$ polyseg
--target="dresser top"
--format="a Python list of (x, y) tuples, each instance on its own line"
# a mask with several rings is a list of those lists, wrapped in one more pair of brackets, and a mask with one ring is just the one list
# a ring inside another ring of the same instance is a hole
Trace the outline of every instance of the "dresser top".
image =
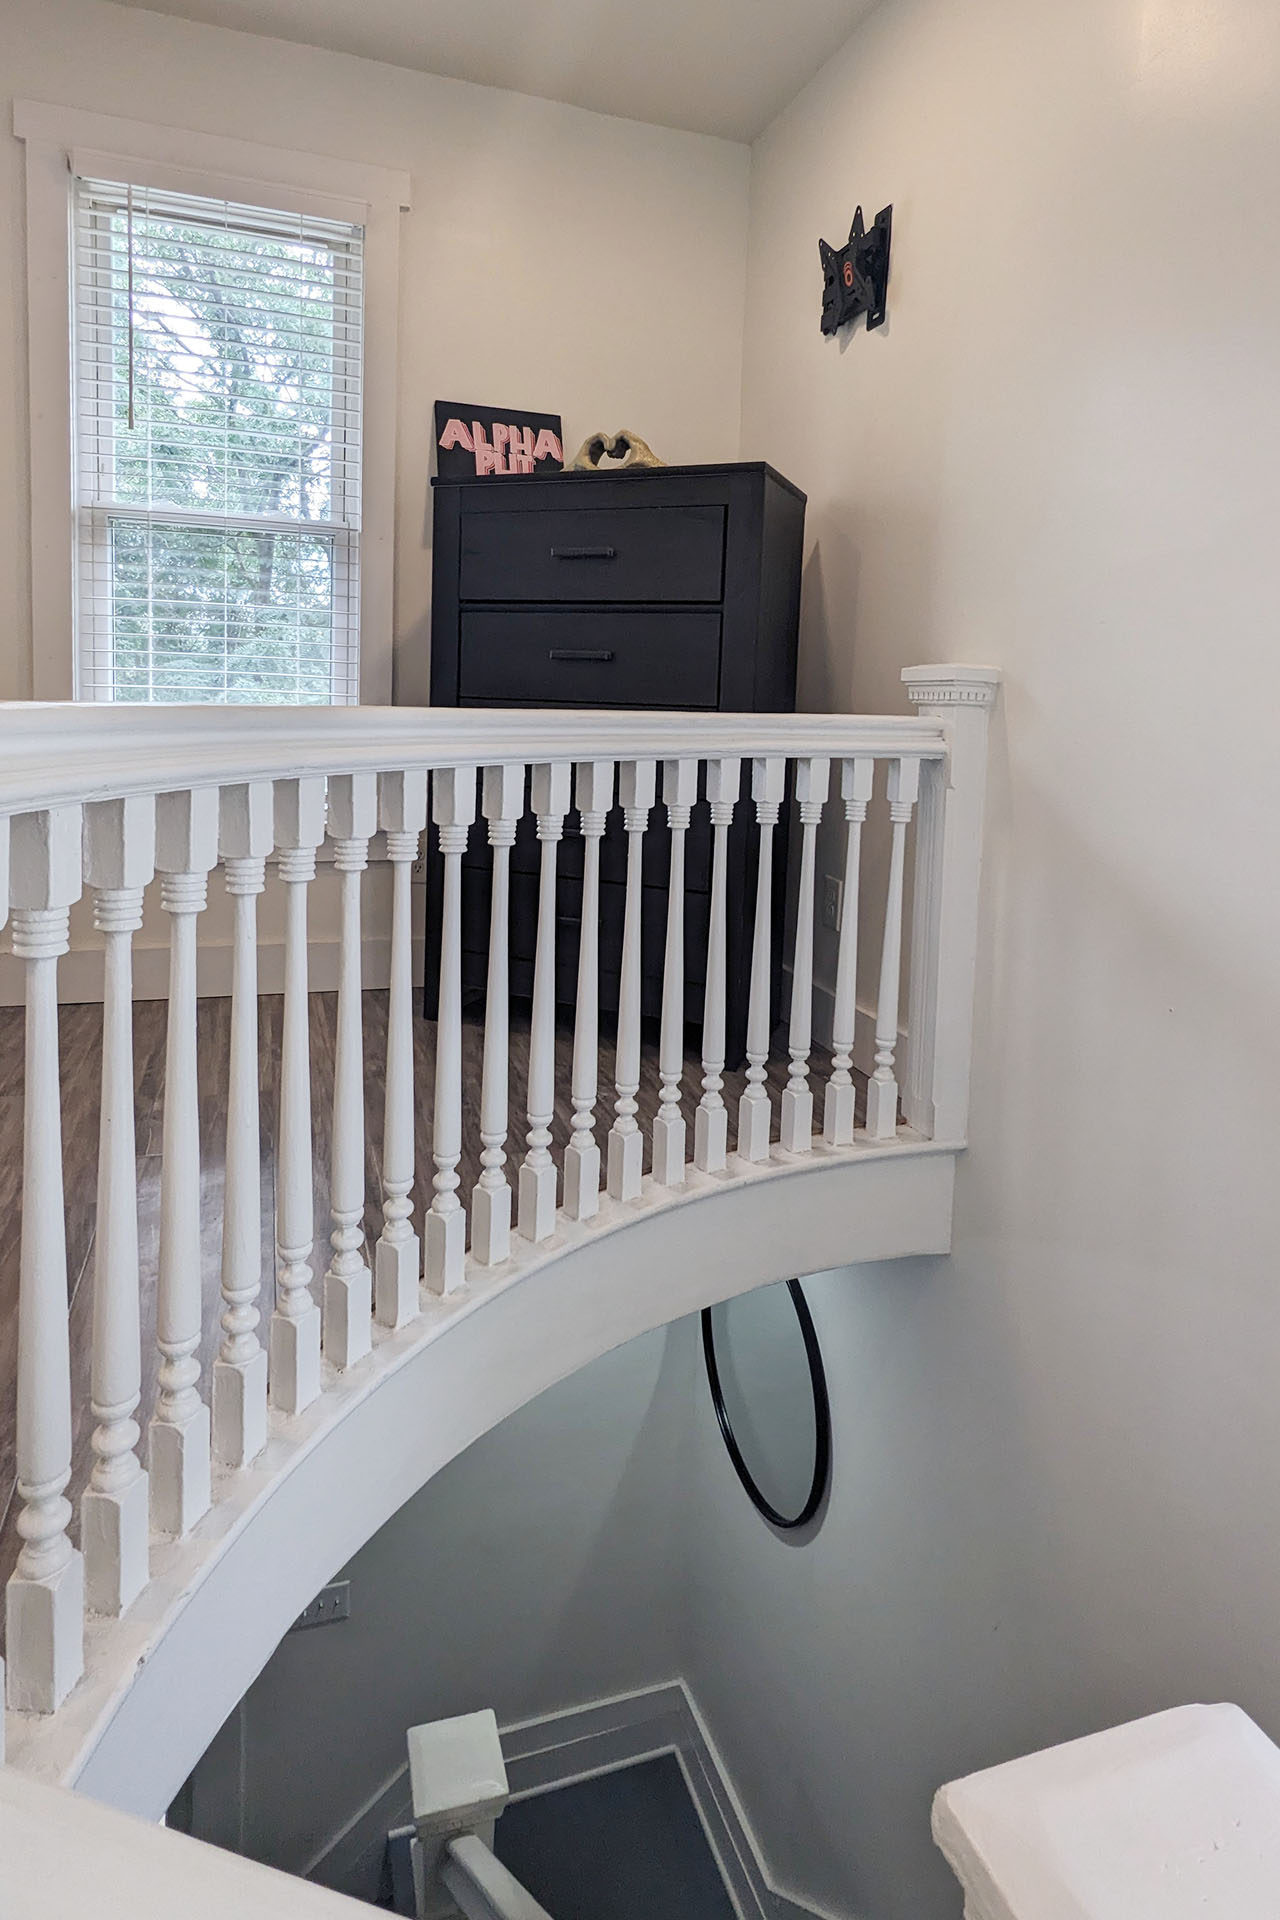
[(468, 475), (459, 478), (432, 476), (431, 486), (496, 489), (503, 487), (527, 488), (554, 485), (598, 485), (602, 482), (624, 481), (629, 485), (640, 485), (672, 477), (702, 478), (746, 474), (763, 474), (803, 502), (807, 495), (766, 462), (736, 462), (640, 467), (606, 467), (593, 471), (569, 469), (549, 473)]

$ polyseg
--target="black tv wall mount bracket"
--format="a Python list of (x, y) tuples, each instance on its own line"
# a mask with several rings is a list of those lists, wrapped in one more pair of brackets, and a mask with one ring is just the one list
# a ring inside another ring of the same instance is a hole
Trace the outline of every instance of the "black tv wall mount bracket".
[(821, 331), (829, 336), (864, 312), (868, 331), (881, 325), (885, 321), (892, 218), (892, 206), (882, 209), (875, 217), (869, 232), (865, 227), (861, 205), (855, 212), (847, 244), (835, 249), (820, 238), (819, 249), (824, 278)]

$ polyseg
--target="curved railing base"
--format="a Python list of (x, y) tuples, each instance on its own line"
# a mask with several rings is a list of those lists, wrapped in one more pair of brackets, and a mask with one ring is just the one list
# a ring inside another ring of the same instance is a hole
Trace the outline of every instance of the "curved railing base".
[(956, 1145), (915, 1139), (905, 1131), (893, 1142), (791, 1155), (779, 1151), (758, 1167), (733, 1159), (724, 1175), (690, 1174), (677, 1191), (645, 1184), (639, 1201), (602, 1203), (598, 1218), (582, 1226), (560, 1221), (556, 1239), (537, 1247), (521, 1242), (511, 1261), (491, 1273), (468, 1265), (468, 1286), (446, 1300), (428, 1296), (421, 1316), (396, 1334), (375, 1330), (373, 1352), (349, 1370), (331, 1375), (319, 1400), (299, 1417), (273, 1416), (269, 1443), (251, 1467), (224, 1476), (212, 1508), (187, 1540), (154, 1550), (151, 1582), (123, 1620), (88, 1622), (85, 1677), (55, 1716), (8, 1715), (8, 1757), (23, 1770), (156, 1820), (312, 1595), (424, 1484), (475, 1440), (545, 1389), (628, 1339), (726, 1298), (781, 1278), (862, 1262), (949, 1251)]

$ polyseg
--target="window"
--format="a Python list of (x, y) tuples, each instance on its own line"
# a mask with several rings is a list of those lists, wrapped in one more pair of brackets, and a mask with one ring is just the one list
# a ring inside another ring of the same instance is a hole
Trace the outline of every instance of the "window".
[(406, 173), (371, 163), (21, 99), (13, 103), (13, 131), (25, 146), (27, 340), (30, 422), (31, 688), (37, 700), (390, 702), (393, 688), (400, 232), (413, 184)]
[(76, 693), (90, 701), (320, 704), (353, 702), (359, 698), (359, 591), (363, 226), (94, 178), (74, 179), (73, 353)]

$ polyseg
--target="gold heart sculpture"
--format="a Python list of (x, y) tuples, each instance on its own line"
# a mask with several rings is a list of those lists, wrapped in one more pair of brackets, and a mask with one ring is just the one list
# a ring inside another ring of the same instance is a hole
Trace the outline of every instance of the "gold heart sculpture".
[(660, 467), (664, 465), (644, 440), (624, 428), (614, 435), (598, 432), (591, 435), (583, 442), (572, 462), (572, 469), (582, 471), (600, 471), (619, 470), (631, 467)]

